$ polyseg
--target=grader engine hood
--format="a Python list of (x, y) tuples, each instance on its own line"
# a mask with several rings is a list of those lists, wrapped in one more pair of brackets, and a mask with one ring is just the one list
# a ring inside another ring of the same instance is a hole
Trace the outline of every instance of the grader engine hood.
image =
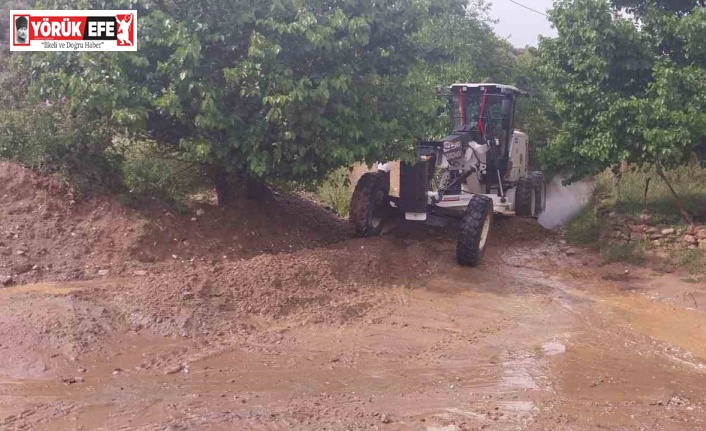
[(463, 125), (458, 127), (449, 135), (441, 141), (445, 144), (444, 149), (445, 151), (448, 143), (458, 144), (461, 146), (469, 143), (472, 139), (472, 132), (471, 132), (474, 127), (469, 125)]
[(441, 141), (443, 143), (442, 148), (443, 154), (452, 169), (460, 169), (466, 150), (472, 139), (471, 131), (472, 127), (467, 125), (458, 127), (449, 135)]
[(449, 135), (442, 140), (442, 147), (443, 155), (451, 170), (461, 170), (469, 163), (468, 156), (469, 148), (477, 146), (477, 128), (472, 125), (463, 125), (458, 127)]

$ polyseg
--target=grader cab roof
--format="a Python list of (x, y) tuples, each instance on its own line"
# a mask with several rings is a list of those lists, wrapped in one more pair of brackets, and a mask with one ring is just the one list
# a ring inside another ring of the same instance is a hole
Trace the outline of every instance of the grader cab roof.
[(527, 93), (515, 87), (507, 85), (502, 84), (490, 83), (458, 83), (450, 86), (449, 90), (455, 93), (460, 89), (464, 89), (464, 91), (482, 91), (487, 88), (493, 92), (504, 94), (508, 94), (508, 93), (520, 95)]

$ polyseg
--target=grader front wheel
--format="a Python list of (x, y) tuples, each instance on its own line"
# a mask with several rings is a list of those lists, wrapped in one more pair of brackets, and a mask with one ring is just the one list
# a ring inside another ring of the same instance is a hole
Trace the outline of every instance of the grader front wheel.
[(457, 243), (456, 254), (457, 262), (461, 265), (474, 267), (478, 265), (483, 255), (492, 226), (493, 218), (493, 202), (490, 198), (480, 195), (474, 195), (471, 199), (467, 207), (463, 217)]

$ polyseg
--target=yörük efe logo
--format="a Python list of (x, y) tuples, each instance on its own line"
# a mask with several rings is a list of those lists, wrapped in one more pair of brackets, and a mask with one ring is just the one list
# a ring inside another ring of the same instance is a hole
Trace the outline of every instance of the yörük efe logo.
[(137, 51), (137, 10), (107, 10), (103, 11), (73, 10), (11, 10), (12, 37), (11, 51)]

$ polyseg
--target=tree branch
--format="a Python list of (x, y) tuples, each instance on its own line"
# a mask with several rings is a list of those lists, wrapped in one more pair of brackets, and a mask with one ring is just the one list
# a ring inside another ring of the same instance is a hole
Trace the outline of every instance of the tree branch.
[(665, 182), (675, 199), (677, 206), (685, 221), (692, 227), (694, 226), (694, 222), (692, 217), (685, 209), (682, 204), (681, 199), (672, 186), (668, 179), (667, 179), (659, 162), (658, 161), (655, 165), (657, 173), (662, 179)]

